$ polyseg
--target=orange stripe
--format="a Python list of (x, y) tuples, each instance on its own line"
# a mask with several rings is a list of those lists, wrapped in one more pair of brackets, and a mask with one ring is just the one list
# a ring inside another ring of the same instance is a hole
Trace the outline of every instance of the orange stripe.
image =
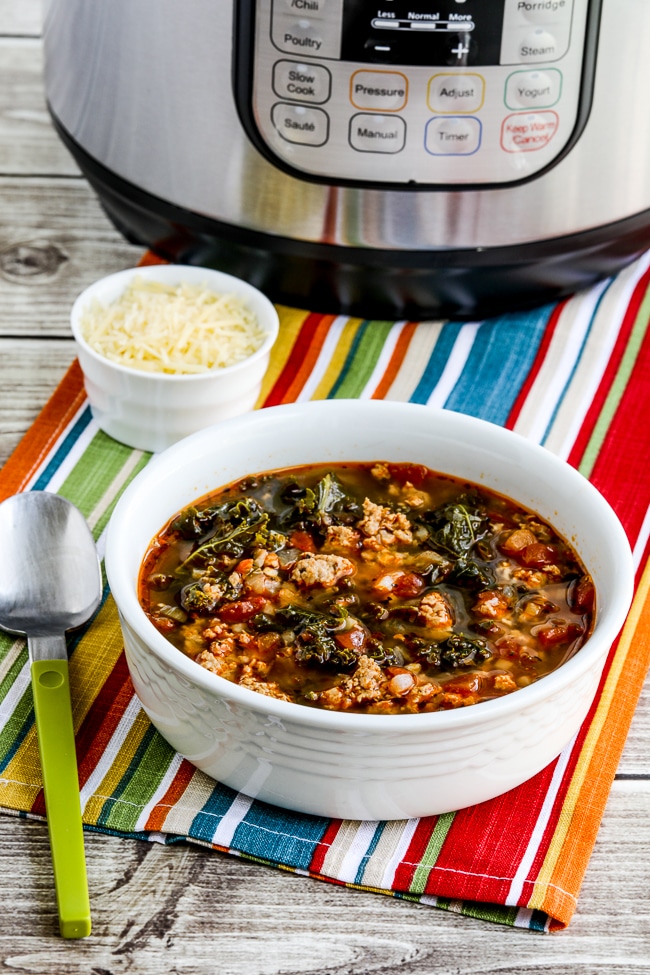
[(397, 375), (406, 355), (412, 338), (417, 328), (417, 323), (413, 322), (408, 322), (403, 328), (397, 341), (389, 362), (383, 376), (371, 397), (373, 399), (383, 399), (390, 389)]
[(152, 810), (144, 827), (146, 831), (152, 830), (160, 833), (171, 808), (175, 805), (185, 791), (197, 769), (184, 759), (167, 791)]
[(318, 359), (330, 327), (336, 316), (330, 315), (323, 315), (316, 325), (307, 346), (304, 357), (298, 366), (294, 377), (283, 395), (281, 402), (286, 403), (295, 402), (308, 379)]
[(57, 439), (83, 403), (85, 397), (82, 372), (76, 359), (68, 369), (60, 383), (30, 428), (26, 433), (0, 473), (0, 501), (23, 490), (33, 475), (47, 456)]

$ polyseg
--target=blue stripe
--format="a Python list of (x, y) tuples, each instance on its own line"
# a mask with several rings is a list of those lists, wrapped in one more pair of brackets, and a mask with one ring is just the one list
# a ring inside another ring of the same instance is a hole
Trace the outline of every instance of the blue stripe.
[(463, 324), (446, 322), (443, 326), (423, 373), (416, 388), (410, 398), (410, 402), (421, 404), (426, 404), (431, 394), (438, 383), (446, 365)]
[(387, 822), (379, 822), (369, 845), (361, 861), (353, 883), (361, 885), (363, 882), (363, 876), (368, 862), (372, 856), (387, 825)]
[(194, 818), (188, 830), (188, 836), (211, 843), (221, 821), (232, 805), (237, 795), (235, 791), (226, 786), (216, 783), (211, 795)]
[(517, 397), (532, 367), (554, 307), (547, 305), (528, 312), (504, 315), (481, 324), (460, 377), (445, 403), (445, 408), (477, 417), (501, 425), (505, 424)]
[(89, 406), (86, 406), (76, 422), (39, 476), (31, 490), (44, 490), (72, 448), (92, 419), (92, 415)]
[(254, 802), (243, 821), (239, 824), (234, 834), (231, 846), (246, 854), (295, 868), (309, 869), (316, 849), (330, 823), (328, 819), (279, 809), (261, 802)]
[(328, 398), (335, 398), (338, 391), (341, 387), (349, 372), (353, 363), (363, 336), (369, 325), (369, 321), (365, 320), (361, 324), (358, 329), (353, 340), (340, 373), (328, 394)]

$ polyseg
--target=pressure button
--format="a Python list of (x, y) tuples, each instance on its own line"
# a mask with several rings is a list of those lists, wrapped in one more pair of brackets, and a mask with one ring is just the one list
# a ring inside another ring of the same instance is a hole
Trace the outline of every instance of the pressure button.
[(350, 83), (350, 99), (355, 108), (380, 111), (400, 111), (406, 104), (408, 96), (408, 81), (405, 75), (399, 72), (358, 70), (352, 75)]

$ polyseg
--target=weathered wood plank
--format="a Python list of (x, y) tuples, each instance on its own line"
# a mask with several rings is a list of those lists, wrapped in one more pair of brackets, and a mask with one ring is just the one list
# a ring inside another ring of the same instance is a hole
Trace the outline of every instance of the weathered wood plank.
[[(30, 175), (44, 174), (72, 176), (79, 175), (78, 167), (54, 131), (46, 106), (43, 79), (42, 46), (40, 40), (32, 38), (0, 38), (0, 171), (3, 175), (12, 174)], [(21, 2), (14, 0), (14, 7), (21, 8)]]
[(82, 180), (60, 180), (37, 177), (32, 179), (0, 179), (0, 197), (2, 201), (3, 219), (0, 229), (0, 336), (69, 336), (69, 312), (74, 299), (88, 285), (99, 277), (135, 265), (144, 250), (127, 243), (107, 219), (90, 187)]
[(573, 921), (565, 932), (546, 937), (460, 917), (370, 893), (351, 891), (189, 846), (166, 847), (93, 834), (85, 836), (95, 933), (86, 941), (66, 944), (57, 937), (47, 833), (44, 825), (0, 817), (0, 896), (13, 910), (0, 914), (0, 962), (8, 969), (29, 973), (159, 973), (246, 975), (282, 975), (326, 972), (330, 975), (395, 975), (430, 975), (435, 972), (545, 975), (548, 971), (586, 975), (622, 970), (633, 975), (650, 972), (650, 913), (647, 896), (647, 851), (650, 841), (649, 792), (617, 787), (613, 793)]

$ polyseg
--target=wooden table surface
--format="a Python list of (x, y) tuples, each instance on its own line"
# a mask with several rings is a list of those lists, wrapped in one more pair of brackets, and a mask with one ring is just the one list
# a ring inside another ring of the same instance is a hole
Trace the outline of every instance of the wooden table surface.
[[(377, 895), (348, 890), (188, 846), (169, 847), (89, 833), (86, 842), (94, 931), (84, 942), (64, 942), (58, 937), (46, 825), (0, 815), (0, 966), (4, 972), (100, 975), (122, 972), (245, 975), (324, 973), (331, 975), (430, 975), (434, 973), (581, 973), (650, 973), (650, 694), (647, 688), (639, 704), (572, 923), (566, 931), (548, 936), (507, 928)], [(119, 237), (51, 127), (43, 96), (40, 0), (0, 0), (0, 464), (5, 462), (75, 356), (67, 317), (74, 297), (96, 278), (134, 264), (142, 252)]]

